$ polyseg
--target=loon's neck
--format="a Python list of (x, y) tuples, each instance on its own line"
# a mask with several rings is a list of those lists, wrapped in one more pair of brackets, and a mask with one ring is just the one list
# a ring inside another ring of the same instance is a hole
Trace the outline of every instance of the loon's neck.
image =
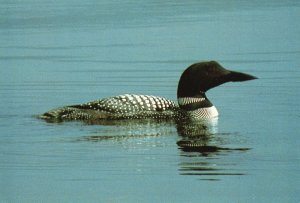
[(214, 105), (209, 101), (204, 92), (200, 92), (200, 93), (191, 97), (190, 96), (178, 97), (178, 103), (180, 108), (184, 110), (190, 111), (195, 110), (202, 108), (206, 108), (211, 107)]
[(192, 97), (187, 96), (185, 97), (178, 97), (178, 102), (180, 109), (184, 111), (188, 117), (188, 118), (193, 120), (206, 119), (211, 119), (216, 117), (219, 115), (217, 110), (213, 104), (209, 101), (204, 92), (200, 94)]

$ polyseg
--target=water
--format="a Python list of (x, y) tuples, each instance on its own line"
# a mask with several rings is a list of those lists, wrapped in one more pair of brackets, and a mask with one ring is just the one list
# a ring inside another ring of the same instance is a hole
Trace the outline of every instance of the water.
[[(0, 106), (0, 202), (240, 202), (300, 202), (299, 154), (300, 111), (298, 107), (300, 82), (299, 66), (300, 62), (300, 5), (298, 1), (208, 1), (188, 1), (183, 3), (179, 1), (75, 1), (22, 1), (13, 0), (2, 2), (0, 8)], [(36, 119), (33, 115), (39, 114), (55, 107), (86, 102), (105, 97), (126, 93), (159, 95), (175, 100), (178, 79), (183, 69), (194, 62), (215, 59), (226, 67), (258, 76), (258, 80), (241, 83), (229, 83), (208, 91), (208, 96), (220, 112), (219, 119), (203, 128), (203, 124), (180, 125), (170, 122), (152, 122), (148, 121), (109, 123), (91, 125), (77, 122), (55, 124)], [(186, 143), (201, 143), (205, 148), (181, 147)], [(187, 136), (185, 132), (201, 132), (202, 136)]]

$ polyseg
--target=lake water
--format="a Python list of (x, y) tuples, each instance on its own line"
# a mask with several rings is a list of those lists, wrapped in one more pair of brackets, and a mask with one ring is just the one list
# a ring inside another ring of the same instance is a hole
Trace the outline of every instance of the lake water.
[[(1, 2), (0, 10), (0, 202), (300, 202), (300, 150), (299, 146), (300, 126), (300, 66), (300, 1), (185, 1), (117, 1), (113, 0), (57, 1), (10, 0)], [(204, 60), (217, 60), (225, 67), (255, 75), (260, 79), (241, 83), (229, 83), (208, 91), (208, 96), (220, 112), (219, 118), (202, 129), (202, 136), (186, 136), (184, 131), (201, 130), (196, 124), (179, 126), (171, 122), (154, 122), (150, 121), (105, 123), (91, 125), (78, 122), (48, 123), (33, 116), (56, 107), (87, 102), (105, 97), (128, 93), (157, 95), (176, 100), (177, 82), (183, 70), (192, 63)], [(204, 147), (181, 147), (185, 143), (199, 143)]]

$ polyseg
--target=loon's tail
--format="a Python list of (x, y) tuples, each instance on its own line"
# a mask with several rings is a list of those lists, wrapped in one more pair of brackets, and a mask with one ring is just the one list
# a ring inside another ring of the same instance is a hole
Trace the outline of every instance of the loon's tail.
[(57, 108), (44, 113), (44, 114), (38, 116), (38, 118), (46, 120), (52, 122), (58, 122), (76, 120), (93, 120), (104, 119), (108, 118), (108, 113), (101, 111), (97, 112), (89, 109), (84, 109), (76, 108), (76, 106), (67, 106), (65, 107)]
[(70, 119), (76, 110), (75, 108), (67, 107), (63, 107), (55, 109), (54, 109), (44, 113), (44, 114), (38, 116), (39, 118), (51, 121), (51, 120), (56, 121), (61, 121)]

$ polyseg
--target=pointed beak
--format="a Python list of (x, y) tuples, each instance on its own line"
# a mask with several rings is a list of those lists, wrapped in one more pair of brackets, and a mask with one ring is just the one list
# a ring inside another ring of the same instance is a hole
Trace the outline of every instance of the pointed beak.
[(228, 76), (229, 81), (236, 82), (251, 80), (258, 79), (258, 78), (249, 74), (247, 74), (239, 72), (234, 71), (230, 71), (229, 75)]

